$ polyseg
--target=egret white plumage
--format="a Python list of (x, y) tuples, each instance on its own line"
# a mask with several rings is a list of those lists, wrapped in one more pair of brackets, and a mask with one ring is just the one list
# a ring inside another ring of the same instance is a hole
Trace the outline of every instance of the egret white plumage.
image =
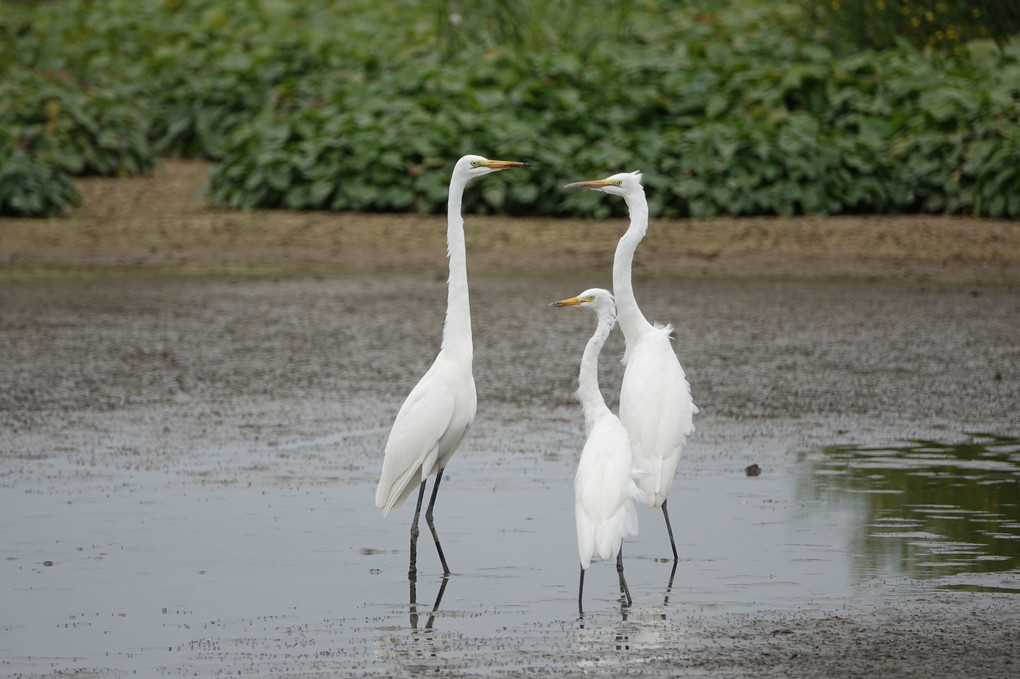
[(477, 400), (472, 371), (473, 348), (467, 275), (465, 238), (461, 210), (463, 191), (470, 180), (496, 171), (524, 167), (528, 164), (516, 161), (491, 160), (475, 155), (466, 155), (458, 160), (453, 170), (449, 186), (447, 235), (449, 268), (447, 308), (441, 348), (431, 367), (412, 390), (399, 410), (387, 440), (381, 474), (375, 500), (385, 515), (402, 504), (418, 486), (418, 498), (411, 530), (411, 557), (409, 578), (416, 576), (416, 549), (419, 517), (427, 480), (432, 475), (436, 476), (426, 514), (426, 518), (446, 576), (450, 573), (433, 521), (433, 509), (445, 467), (463, 440), (476, 414)]
[(582, 406), (587, 436), (579, 461), (574, 484), (576, 529), (580, 569), (578, 600), (579, 612), (583, 615), (582, 599), (585, 572), (593, 559), (608, 560), (616, 556), (619, 582), (629, 606), (632, 600), (624, 575), (622, 556), (622, 539), (638, 533), (638, 518), (633, 500), (642, 497), (633, 479), (641, 472), (635, 473), (628, 432), (607, 406), (599, 388), (598, 377), (598, 356), (616, 321), (616, 309), (612, 294), (603, 289), (589, 289), (575, 297), (554, 302), (552, 306), (589, 308), (594, 311), (598, 318), (596, 330), (586, 345), (581, 360), (577, 396)]
[(649, 323), (635, 300), (632, 279), (632, 264), (635, 250), (647, 232), (649, 211), (639, 172), (614, 174), (606, 179), (571, 183), (566, 188), (585, 188), (623, 197), (629, 209), (631, 224), (619, 241), (614, 257), (613, 284), (618, 313), (618, 322), (625, 338), (625, 370), (620, 393), (619, 417), (629, 434), (636, 466), (650, 473), (637, 483), (645, 495), (648, 508), (661, 507), (669, 536), (674, 562), (679, 559), (667, 509), (667, 499), (687, 437), (694, 432), (693, 417), (698, 411), (692, 400), (689, 384), (671, 343), (672, 326)]

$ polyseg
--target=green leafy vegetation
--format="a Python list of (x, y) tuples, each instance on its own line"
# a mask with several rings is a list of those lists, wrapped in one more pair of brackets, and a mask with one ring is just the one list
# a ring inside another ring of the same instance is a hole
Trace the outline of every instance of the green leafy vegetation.
[(604, 216), (624, 211), (622, 203), (560, 190), (564, 182), (642, 169), (653, 212), (662, 216), (937, 212), (1020, 218), (1020, 42), (998, 32), (974, 41), (961, 27), (944, 51), (940, 42), (894, 40), (878, 49), (864, 49), (830, 27), (844, 7), (795, 2), (671, 2), (606, 0), (595, 7), (572, 0), (394, 2), (249, 0), (228, 7), (212, 0), (168, 0), (157, 2), (60, 0), (17, 7), (0, 18), (1, 87), (0, 119), (14, 132), (0, 163), (13, 162), (15, 150), (59, 173), (134, 174), (152, 167), (152, 153), (206, 157), (216, 162), (207, 191), (212, 201), (236, 207), (441, 212), (452, 160), (465, 153), (530, 161), (535, 171), (509, 175), (465, 195), (465, 208), (475, 212)]
[(79, 199), (68, 174), (62, 171), (54, 165), (40, 160), (20, 146), (21, 141), (0, 130), (0, 215), (33, 216), (50, 216), (58, 214), (76, 204)]
[(150, 115), (143, 104), (138, 104), (133, 89), (119, 83), (103, 86), (65, 72), (34, 71), (13, 67), (0, 85), (0, 126), (13, 136), (18, 147), (39, 161), (55, 166), (56, 170), (73, 175), (131, 176), (150, 170), (156, 161), (147, 134)]

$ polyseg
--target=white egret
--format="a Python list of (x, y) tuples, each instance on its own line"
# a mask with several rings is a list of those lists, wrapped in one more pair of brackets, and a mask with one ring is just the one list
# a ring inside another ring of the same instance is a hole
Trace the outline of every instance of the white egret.
[(613, 283), (618, 312), (618, 322), (625, 338), (625, 370), (620, 393), (619, 416), (629, 433), (636, 467), (650, 472), (637, 483), (645, 495), (647, 508), (661, 507), (670, 540), (674, 563), (679, 559), (667, 509), (667, 499), (687, 437), (694, 432), (693, 417), (698, 411), (692, 400), (688, 382), (670, 341), (672, 326), (654, 325), (645, 318), (636, 301), (632, 283), (632, 263), (635, 250), (647, 231), (649, 211), (639, 172), (615, 174), (605, 179), (572, 183), (566, 188), (586, 188), (623, 197), (629, 209), (631, 225), (619, 241), (614, 258)]
[(580, 568), (578, 599), (579, 612), (583, 615), (582, 599), (585, 572), (593, 559), (609, 560), (616, 554), (619, 582), (628, 606), (633, 602), (625, 580), (622, 558), (622, 543), (625, 536), (638, 534), (638, 518), (633, 499), (642, 497), (634, 480), (641, 472), (635, 473), (629, 436), (619, 419), (606, 405), (598, 384), (598, 356), (616, 321), (616, 307), (611, 293), (602, 289), (590, 289), (573, 298), (554, 302), (552, 306), (589, 308), (596, 312), (598, 318), (596, 330), (586, 345), (581, 360), (577, 396), (582, 406), (587, 436), (579, 461), (574, 484), (576, 529)]
[(433, 522), (433, 509), (445, 467), (461, 443), (475, 416), (477, 404), (476, 391), (472, 373), (473, 350), (467, 275), (465, 238), (461, 210), (463, 191), (471, 179), (502, 170), (525, 167), (528, 163), (487, 159), (476, 155), (466, 155), (456, 162), (449, 185), (447, 234), (449, 269), (447, 308), (441, 348), (431, 367), (412, 390), (400, 408), (387, 440), (381, 474), (374, 501), (385, 515), (398, 506), (418, 487), (418, 498), (411, 530), (409, 578), (414, 579), (416, 574), (416, 549), (419, 517), (427, 480), (432, 475), (436, 476), (426, 514), (426, 518), (446, 576), (450, 574)]

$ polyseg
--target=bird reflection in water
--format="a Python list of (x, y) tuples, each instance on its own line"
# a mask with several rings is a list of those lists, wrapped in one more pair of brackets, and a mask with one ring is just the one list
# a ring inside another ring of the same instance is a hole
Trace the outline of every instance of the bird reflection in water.
[[(409, 578), (409, 589), (410, 593), (409, 612), (409, 617), (411, 629), (415, 630), (419, 629), (419, 616), (417, 600), (417, 582), (415, 578)], [(423, 629), (431, 631), (449, 580), (449, 576), (443, 576), (441, 583), (436, 599), (428, 615), (428, 619)]]
[(665, 606), (669, 606), (669, 601), (673, 586), (675, 576), (677, 571), (678, 561), (673, 561), (671, 570), (665, 593), (663, 604)]

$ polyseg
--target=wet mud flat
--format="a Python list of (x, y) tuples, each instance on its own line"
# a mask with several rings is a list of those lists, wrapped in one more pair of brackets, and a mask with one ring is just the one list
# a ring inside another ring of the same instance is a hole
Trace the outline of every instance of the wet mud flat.
[[(445, 298), (444, 273), (372, 273), (251, 277), (118, 274), (0, 283), (0, 674), (7, 676), (517, 676), (1014, 676), (1020, 664), (1020, 425), (1020, 292), (1014, 287), (907, 282), (646, 278), (635, 284), (647, 316), (675, 324), (678, 350), (702, 413), (669, 501), (682, 557), (674, 572), (661, 516), (641, 509), (641, 534), (624, 549), (634, 608), (621, 609), (612, 565), (594, 564), (586, 579), (586, 616), (577, 619), (571, 483), (583, 432), (573, 393), (581, 350), (592, 329), (591, 316), (545, 305), (593, 285), (609, 286), (608, 269), (589, 275), (471, 274), (479, 412), (475, 428), (447, 470), (435, 517), (454, 576), (445, 582), (426, 532), (419, 545), (419, 580), (407, 582), (408, 505), (384, 519), (372, 503), (382, 447), (395, 411), (438, 349)], [(601, 380), (608, 402), (615, 407), (623, 339), (616, 333), (603, 353)]]

